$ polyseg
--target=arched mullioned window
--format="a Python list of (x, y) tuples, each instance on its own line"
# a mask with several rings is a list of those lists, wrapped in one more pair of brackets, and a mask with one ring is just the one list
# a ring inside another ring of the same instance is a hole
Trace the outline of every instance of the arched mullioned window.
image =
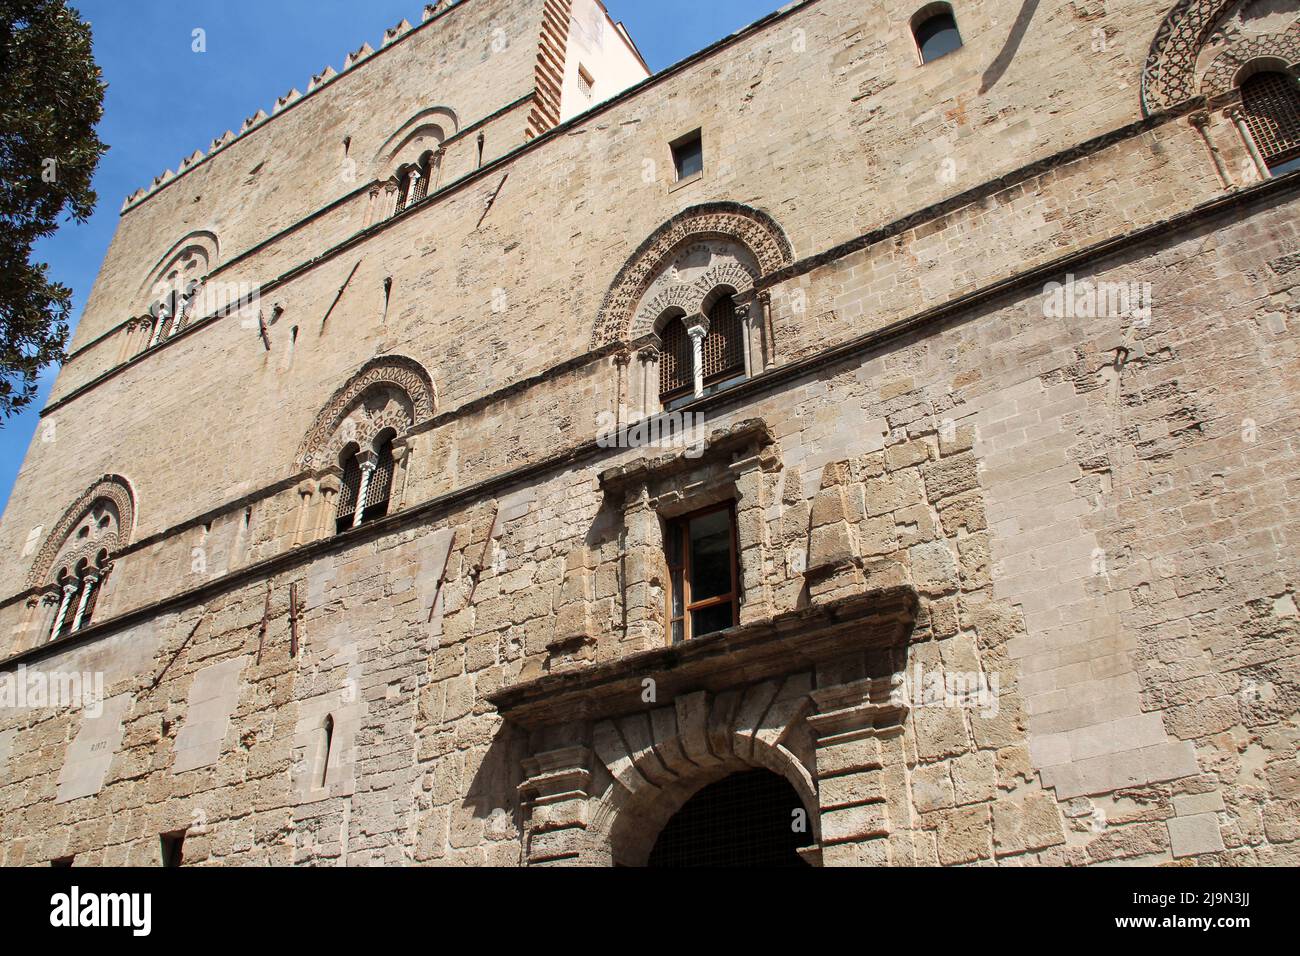
[(424, 153), (418, 162), (401, 167), (398, 172), (398, 191), (395, 212), (399, 212), (417, 203), (428, 195), (430, 181), (433, 175), (434, 155), (432, 151)]
[(1300, 168), (1300, 79), (1280, 71), (1260, 71), (1250, 76), (1241, 83), (1242, 112), (1252, 138), (1271, 175), (1278, 176)]
[(960, 48), (963, 44), (952, 7), (946, 3), (939, 2), (927, 5), (912, 16), (911, 26), (921, 63), (929, 63)]
[(128, 544), (135, 517), (134, 499), (128, 483), (122, 476), (109, 474), (99, 479), (70, 506), (45, 538), (27, 574), (28, 587), (40, 592), (40, 597), (29, 603), (30, 616), (24, 627), (43, 640), (53, 640), (89, 626), (93, 621), (115, 557)]
[(688, 330), (693, 324), (689, 318), (678, 316), (670, 318), (660, 331), (662, 347), (660, 358), (660, 401), (665, 408), (671, 408), (690, 400), (734, 385), (746, 377), (745, 326), (733, 295), (728, 289), (717, 290), (707, 298), (713, 301), (706, 311), (707, 323), (700, 323), (708, 328), (700, 344), (699, 394), (696, 393), (697, 377), (695, 345)]
[(83, 629), (92, 623), (96, 605), (108, 574), (109, 566), (107, 549), (102, 549), (93, 561), (83, 557), (72, 570), (62, 569), (56, 581), (58, 609), (48, 637), (52, 641)]
[(376, 442), (374, 448), (364, 453), (352, 444), (344, 453), (343, 472), (336, 516), (336, 531), (340, 533), (386, 516), (389, 509), (395, 464), (392, 431), (386, 431)]

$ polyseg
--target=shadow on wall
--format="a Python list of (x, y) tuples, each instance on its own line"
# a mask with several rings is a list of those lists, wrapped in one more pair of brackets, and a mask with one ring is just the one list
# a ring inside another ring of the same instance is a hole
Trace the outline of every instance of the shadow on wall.
[(1025, 0), (1013, 24), (1011, 32), (999, 53), (983, 75), (979, 92), (982, 94), (988, 92), (1002, 77), (1015, 55), (1025, 35), (1039, 4), (1039, 0)]

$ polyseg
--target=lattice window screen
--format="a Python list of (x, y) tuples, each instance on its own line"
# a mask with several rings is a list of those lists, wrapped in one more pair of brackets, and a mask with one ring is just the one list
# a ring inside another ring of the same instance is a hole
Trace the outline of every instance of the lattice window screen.
[(1272, 166), (1300, 155), (1300, 81), (1278, 72), (1264, 72), (1252, 76), (1242, 84), (1243, 114), (1256, 145), (1267, 164)]
[(660, 395), (666, 397), (693, 386), (693, 355), (691, 342), (681, 318), (673, 318), (662, 332), (662, 351), (660, 361)]
[(744, 372), (743, 332), (734, 301), (730, 296), (725, 296), (712, 307), (709, 314), (710, 330), (703, 343), (704, 376), (707, 382)]
[(432, 163), (429, 161), (420, 164), (418, 171), (418, 178), (415, 183), (412, 190), (412, 196), (409, 203), (413, 205), (427, 196)]
[(360, 484), (361, 474), (360, 466), (356, 454), (350, 456), (345, 464), (338, 500), (337, 513), (337, 519), (341, 525), (345, 522), (350, 525), (355, 514)]
[(370, 479), (363, 508), (363, 515), (372, 509), (382, 506), (380, 513), (384, 512), (389, 501), (394, 470), (394, 460), (391, 442), (386, 442), (378, 454), (376, 468)]

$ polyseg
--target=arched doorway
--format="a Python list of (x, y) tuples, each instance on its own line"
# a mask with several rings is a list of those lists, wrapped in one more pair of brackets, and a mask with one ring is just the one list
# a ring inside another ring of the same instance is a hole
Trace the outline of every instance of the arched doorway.
[(700, 790), (673, 815), (661, 832), (650, 855), (648, 866), (807, 866), (797, 851), (813, 843), (812, 827), (807, 811), (793, 786), (781, 776), (763, 769), (735, 773)]

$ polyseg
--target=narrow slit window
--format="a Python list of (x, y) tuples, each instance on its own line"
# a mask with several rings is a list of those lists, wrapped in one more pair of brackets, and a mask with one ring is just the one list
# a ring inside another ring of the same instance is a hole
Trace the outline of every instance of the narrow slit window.
[(666, 528), (666, 555), (669, 573), (668, 605), (669, 641), (674, 644), (702, 637), (735, 626), (738, 622), (739, 584), (734, 505), (730, 502), (667, 522)]
[(180, 867), (183, 862), (183, 848), (186, 831), (178, 831), (173, 833), (163, 834), (160, 838), (162, 863), (163, 867)]
[(323, 740), (323, 751), (317, 785), (317, 789), (325, 787), (327, 782), (334, 735), (334, 719), (331, 715), (327, 715), (322, 728)]

